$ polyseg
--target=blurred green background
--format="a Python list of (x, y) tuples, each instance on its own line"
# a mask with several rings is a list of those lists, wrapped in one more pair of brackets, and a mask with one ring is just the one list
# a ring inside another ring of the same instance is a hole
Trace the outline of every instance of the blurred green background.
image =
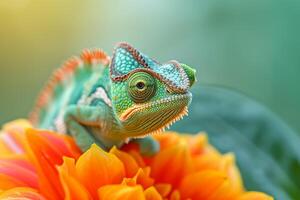
[(180, 1), (170, 0), (134, 1), (130, 0), (104, 1), (46, 0), (42, 1), (26, 0), (0, 0), (0, 7), (0, 114), (0, 123), (20, 117), (25, 117), (30, 110), (38, 92), (53, 70), (59, 66), (66, 58), (79, 53), (82, 48), (101, 47), (110, 54), (115, 43), (119, 41), (127, 41), (150, 56), (162, 61), (173, 59), (179, 60), (197, 68), (199, 82), (203, 84), (214, 84), (234, 88), (256, 99), (261, 102), (282, 118), (294, 129), (300, 131), (299, 115), (300, 111), (300, 14), (300, 1), (292, 0), (249, 0), (245, 1), (235, 0), (202, 0)]

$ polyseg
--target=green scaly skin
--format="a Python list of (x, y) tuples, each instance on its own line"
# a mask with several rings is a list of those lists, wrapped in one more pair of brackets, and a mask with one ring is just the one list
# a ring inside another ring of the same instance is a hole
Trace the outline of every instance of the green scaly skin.
[[(88, 149), (92, 143), (96, 143), (103, 148), (108, 150), (115, 145), (119, 147), (131, 139), (138, 143), (143, 154), (151, 155), (159, 150), (159, 145), (150, 137), (144, 137), (150, 134), (159, 132), (187, 114), (187, 108), (191, 101), (191, 94), (188, 90), (195, 83), (195, 70), (187, 65), (172, 61), (161, 64), (145, 55), (126, 43), (119, 43), (115, 48), (112, 59), (104, 56), (99, 51), (84, 52), (81, 57), (73, 59), (62, 69), (58, 70), (38, 100), (38, 104), (33, 112), (32, 118), (38, 127), (49, 129), (72, 135), (82, 150)], [(101, 54), (100, 58), (96, 56)]]

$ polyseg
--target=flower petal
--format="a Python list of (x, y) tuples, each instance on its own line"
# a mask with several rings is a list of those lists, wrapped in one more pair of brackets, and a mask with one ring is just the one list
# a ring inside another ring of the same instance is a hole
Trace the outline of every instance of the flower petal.
[(17, 187), (12, 189), (11, 189), (4, 192), (0, 194), (0, 200), (46, 200), (46, 198), (45, 198), (38, 193), (37, 191), (32, 189), (32, 188), (21, 187)]
[(116, 156), (123, 162), (125, 169), (126, 173), (126, 177), (133, 177), (137, 172), (139, 168), (139, 167), (137, 163), (133, 157), (129, 154), (123, 151), (118, 150), (116, 147), (113, 147), (110, 151), (110, 153), (114, 154)]
[(170, 183), (174, 186), (176, 187), (184, 176), (191, 172), (192, 168), (191, 157), (188, 151), (188, 148), (186, 142), (182, 140), (180, 140), (180, 142), (162, 150), (160, 153), (155, 156), (152, 163), (150, 164), (151, 168), (151, 176), (157, 181), (155, 182), (164, 183)]
[(229, 153), (222, 156), (222, 160), (220, 162), (220, 170), (224, 171), (227, 175), (231, 184), (232, 190), (236, 191), (236, 193), (242, 193), (244, 190), (243, 182), (239, 171), (236, 165), (235, 164), (235, 157), (233, 153)]
[(155, 188), (156, 187), (151, 186), (153, 187), (150, 187), (144, 191), (144, 193), (146, 200), (162, 200), (162, 197)]
[(63, 161), (63, 156), (77, 157), (78, 152), (74, 152), (73, 149), (68, 148), (67, 145), (69, 141), (66, 140), (67, 136), (58, 135), (49, 131), (44, 131), (31, 129), (27, 129), (26, 134), (27, 143), (26, 147), (26, 151), (28, 155), (30, 160), (34, 165), (37, 171), (39, 179), (39, 187), (42, 194), (49, 199), (58, 199), (62, 198), (64, 194), (62, 187), (56, 167), (57, 165), (61, 165)]
[(28, 128), (32, 128), (32, 126), (30, 122), (28, 120), (24, 119), (18, 119), (13, 121), (12, 121), (5, 124), (4, 124), (2, 129), (5, 131), (11, 132), (10, 131), (22, 132), (26, 130)]
[(75, 160), (74, 159), (65, 157), (63, 165), (59, 167), (58, 168), (59, 173), (61, 182), (63, 186), (65, 194), (65, 200), (88, 200), (92, 199), (88, 191), (87, 190), (76, 178)]
[(3, 174), (11, 177), (21, 183), (23, 184), (19, 185), (20, 186), (27, 186), (37, 188), (38, 186), (38, 181), (37, 176), (33, 170), (27, 168), (28, 162), (27, 164), (24, 160), (22, 164), (22, 160), (4, 159), (0, 159), (0, 174)]
[(223, 173), (219, 171), (213, 170), (204, 170), (206, 171), (202, 171), (190, 174), (183, 179), (179, 189), (183, 199), (191, 198), (192, 199), (199, 199), (203, 200), (207, 199), (212, 195), (219, 189), (220, 189), (222, 185), (226, 183), (228, 180), (227, 176)]
[(105, 152), (101, 148), (94, 144), (93, 144), (90, 149), (85, 152), (78, 160), (76, 164), (76, 169), (78, 178), (82, 183), (86, 187), (95, 200), (97, 196), (97, 189), (102, 186), (108, 184), (113, 184), (120, 183), (125, 175), (125, 169), (123, 164), (114, 154)]
[(145, 189), (153, 185), (154, 181), (154, 179), (150, 177), (150, 168), (148, 167), (146, 168), (140, 168), (134, 177), (130, 178), (124, 178), (122, 184), (123, 184), (131, 186), (140, 185), (144, 187)]
[(130, 143), (118, 150), (115, 146), (109, 153), (104, 151), (95, 144), (83, 155), (71, 137), (54, 133), (49, 131), (32, 129), (31, 125), (25, 120), (8, 123), (0, 133), (0, 199), (25, 199), (48, 200), (64, 199), (68, 200), (117, 199), (123, 200), (130, 199), (155, 200), (167, 199), (174, 200), (184, 199), (219, 200), (272, 200), (273, 198), (262, 193), (254, 192), (244, 192), (243, 184), (238, 170), (235, 164), (234, 155), (230, 153), (223, 155), (210, 145), (205, 134), (199, 134), (192, 136), (187, 134), (181, 135), (174, 132), (170, 132), (153, 137), (160, 143), (161, 149), (155, 156), (144, 157), (139, 152), (137, 143)]
[(141, 186), (135, 186), (117, 185), (108, 185), (101, 187), (98, 191), (99, 199), (102, 200), (145, 200), (145, 198), (143, 190)]
[(239, 198), (237, 199), (240, 200), (273, 200), (274, 198), (270, 196), (260, 192), (247, 192)]
[(9, 146), (3, 137), (4, 135), (9, 134), (3, 131), (0, 131), (0, 151), (2, 155), (8, 155), (14, 153), (14, 151)]
[(4, 152), (6, 154), (10, 153), (19, 154), (24, 153), (24, 149), (25, 143), (24, 145), (25, 137), (25, 130), (32, 127), (30, 123), (26, 120), (20, 119), (8, 123), (3, 126), (0, 137), (0, 151), (3, 156)]
[(178, 144), (178, 143), (180, 139), (179, 135), (175, 132), (169, 131), (167, 131), (162, 134), (160, 134), (154, 135), (154, 138), (159, 141), (160, 145), (160, 149), (162, 150), (168, 147)]
[(190, 149), (190, 151), (192, 155), (196, 154), (200, 154), (203, 153), (208, 145), (208, 139), (206, 134), (202, 133), (198, 133), (198, 134), (192, 136), (188, 135), (187, 134), (186, 138), (188, 142), (188, 145)]
[(172, 186), (169, 184), (155, 184), (156, 191), (157, 190), (160, 194), (161, 196), (165, 198), (166, 197), (169, 195), (172, 189)]
[(181, 198), (180, 194), (178, 190), (175, 190), (171, 193), (170, 200), (180, 200)]
[(16, 179), (10, 176), (4, 174), (0, 174), (0, 191), (3, 191), (17, 187), (21, 187), (26, 185), (23, 182)]

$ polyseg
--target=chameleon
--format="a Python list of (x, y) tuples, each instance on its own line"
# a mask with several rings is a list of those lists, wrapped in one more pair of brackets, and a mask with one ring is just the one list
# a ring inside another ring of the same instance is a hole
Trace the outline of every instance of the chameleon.
[(188, 114), (188, 108), (193, 97), (189, 90), (196, 80), (195, 76), (196, 70), (185, 64), (172, 60), (162, 64), (139, 51), (126, 42), (120, 42), (115, 46), (111, 59), (102, 49), (84, 49), (79, 57), (73, 57), (69, 59), (59, 68), (55, 70), (38, 97), (29, 118), (34, 125), (41, 129), (50, 129), (59, 133), (71, 135), (81, 150), (86, 151), (94, 142), (107, 151), (113, 146), (121, 147), (125, 143), (132, 141), (138, 144), (141, 153), (151, 155), (159, 151), (159, 145), (150, 135), (161, 132), (175, 122)]

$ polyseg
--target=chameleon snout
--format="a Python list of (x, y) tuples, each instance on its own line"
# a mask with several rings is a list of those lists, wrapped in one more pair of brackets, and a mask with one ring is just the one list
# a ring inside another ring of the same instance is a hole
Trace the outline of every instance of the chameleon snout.
[(197, 80), (196, 77), (196, 69), (193, 68), (185, 64), (181, 63), (181, 65), (188, 77), (190, 85), (189, 83), (190, 88)]

